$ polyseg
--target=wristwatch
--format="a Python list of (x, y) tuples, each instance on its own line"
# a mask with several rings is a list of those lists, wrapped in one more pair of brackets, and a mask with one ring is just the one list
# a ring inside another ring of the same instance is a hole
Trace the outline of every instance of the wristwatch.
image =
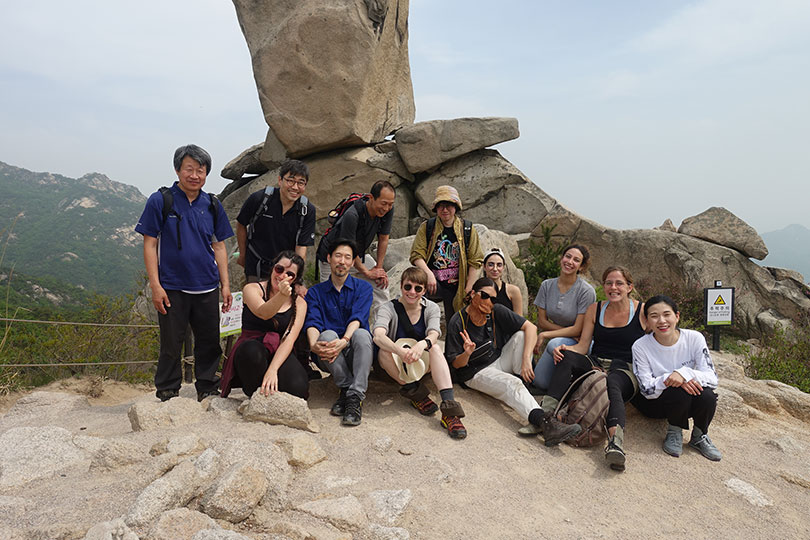
[(432, 348), (433, 344), (428, 338), (424, 338), (424, 342), (425, 341), (427, 345), (426, 350), (428, 350), (428, 351)]

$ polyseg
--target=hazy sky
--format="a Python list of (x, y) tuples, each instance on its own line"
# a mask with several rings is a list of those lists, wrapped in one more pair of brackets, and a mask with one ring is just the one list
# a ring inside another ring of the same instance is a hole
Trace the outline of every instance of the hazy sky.
[[(418, 120), (472, 116), (515, 116), (520, 121), (521, 137), (497, 148), (540, 187), (578, 213), (614, 228), (657, 227), (667, 216), (676, 223), (711, 206), (724, 206), (763, 233), (797, 222), (810, 228), (807, 184), (810, 168), (810, 5), (805, 0), (601, 1), (544, 1), (410, 0), (410, 56)], [(75, 178), (93, 170), (138, 187), (146, 194), (173, 180), (172, 153), (178, 145), (193, 141), (211, 151), (215, 166), (207, 187), (217, 193), (227, 183), (217, 175), (222, 166), (245, 148), (263, 140), (266, 131), (251, 70), (250, 58), (231, 3), (224, 0), (144, 0), (137, 2), (31, 0), (27, 2), (0, 1), (0, 160), (35, 171), (51, 171)]]

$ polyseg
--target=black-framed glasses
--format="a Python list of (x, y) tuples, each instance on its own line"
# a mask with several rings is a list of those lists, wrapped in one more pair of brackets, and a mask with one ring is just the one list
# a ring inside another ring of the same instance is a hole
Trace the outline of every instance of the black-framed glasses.
[(495, 297), (491, 295), (484, 291), (478, 291), (478, 293), (482, 300), (493, 300)]
[(292, 186), (296, 185), (300, 188), (305, 188), (307, 184), (307, 180), (297, 179), (293, 177), (286, 176), (281, 178), (286, 182), (288, 186), (292, 187)]
[(416, 293), (420, 293), (424, 291), (424, 287), (421, 285), (413, 285), (409, 283), (403, 284), (403, 288), (406, 292), (410, 292), (412, 288)]
[(278, 264), (274, 266), (274, 272), (279, 275), (284, 274), (294, 280), (296, 279), (296, 275), (293, 271), (288, 270), (283, 266), (279, 264)]

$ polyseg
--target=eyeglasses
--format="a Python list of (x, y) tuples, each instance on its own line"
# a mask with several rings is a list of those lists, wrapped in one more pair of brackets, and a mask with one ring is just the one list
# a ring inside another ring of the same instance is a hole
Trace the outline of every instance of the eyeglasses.
[(478, 293), (481, 299), (484, 300), (493, 300), (495, 297), (483, 291), (478, 291)]
[(412, 288), (416, 293), (420, 293), (423, 292), (424, 288), (422, 285), (412, 285), (409, 283), (403, 284), (403, 288), (406, 292), (410, 292)]
[(279, 275), (284, 274), (294, 280), (296, 279), (296, 275), (293, 271), (288, 270), (283, 266), (279, 264), (278, 264), (274, 266), (274, 272)]
[(297, 186), (300, 188), (305, 188), (307, 184), (307, 180), (301, 180), (288, 176), (281, 178), (286, 182), (289, 187)]

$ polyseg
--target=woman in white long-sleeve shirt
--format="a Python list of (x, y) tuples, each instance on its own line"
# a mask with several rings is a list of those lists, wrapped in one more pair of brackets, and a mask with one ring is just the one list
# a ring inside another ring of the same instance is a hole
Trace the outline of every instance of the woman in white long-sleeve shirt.
[(709, 460), (720, 461), (721, 454), (708, 437), (708, 428), (716, 410), (717, 396), (714, 391), (718, 381), (705, 338), (699, 332), (677, 328), (680, 317), (676, 303), (668, 296), (660, 295), (647, 300), (644, 307), (647, 326), (653, 332), (637, 340), (632, 347), (634, 375), (638, 378), (640, 393), (632, 402), (645, 416), (656, 418), (667, 418), (669, 424), (663, 446), (665, 452), (675, 457), (681, 456), (682, 448), (682, 429), (689, 429), (689, 418), (693, 419), (693, 427), (689, 444)]

